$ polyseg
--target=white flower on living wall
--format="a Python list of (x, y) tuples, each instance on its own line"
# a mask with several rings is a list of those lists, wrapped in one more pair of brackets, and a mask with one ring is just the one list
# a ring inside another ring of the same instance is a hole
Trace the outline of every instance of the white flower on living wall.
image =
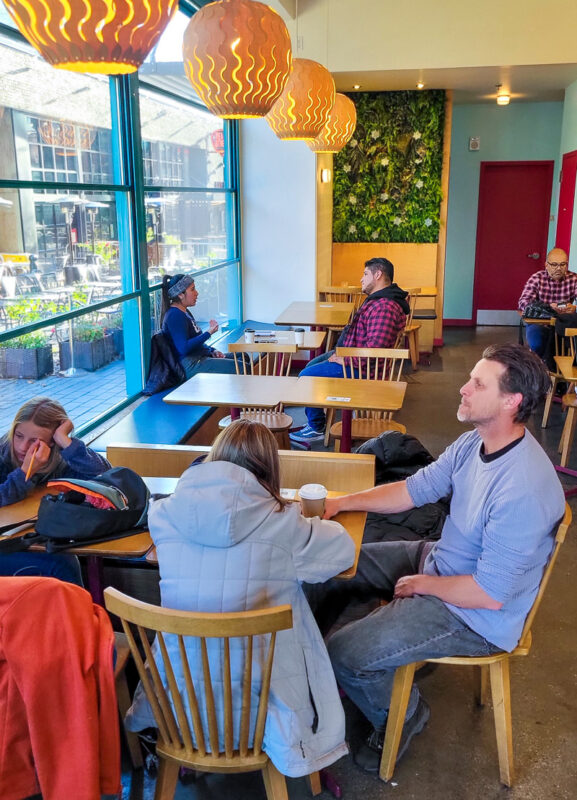
[(422, 158), (418, 158), (413, 162), (416, 164), (421, 164), (423, 160)]
[(350, 204), (352, 205), (356, 205), (357, 201), (357, 197), (351, 194), (348, 199)]
[(415, 184), (416, 188), (420, 189), (422, 188), (424, 184), (422, 180), (418, 179)]
[(371, 238), (375, 240), (378, 238), (379, 234), (378, 230), (372, 231)]
[(418, 140), (422, 138), (422, 136), (421, 132), (417, 131), (416, 130), (413, 134), (413, 139)]
[(398, 216), (393, 219), (393, 224), (397, 226), (401, 225), (402, 224), (402, 220), (400, 216), (399, 218)]
[(376, 140), (377, 139), (380, 137), (380, 131), (375, 129), (376, 130), (372, 130), (370, 135), (372, 139)]
[(431, 226), (433, 221), (432, 220), (431, 218), (427, 217), (424, 221), (424, 223), (426, 227), (430, 227)]
[(384, 192), (380, 194), (380, 200), (384, 202), (388, 200), (389, 198), (389, 194), (386, 192)]
[(389, 162), (389, 158), (388, 157), (384, 157), (386, 158), (381, 159), (381, 166), (385, 167), (388, 166)]
[(343, 170), (345, 173), (349, 173), (351, 171), (351, 167), (349, 164), (345, 164), (344, 166), (343, 164)]
[(353, 148), (357, 146), (358, 142), (356, 139), (351, 139), (349, 143), (352, 148), (353, 146)]
[(349, 227), (348, 232), (352, 234), (356, 233), (357, 232), (357, 228), (355, 224), (351, 224)]

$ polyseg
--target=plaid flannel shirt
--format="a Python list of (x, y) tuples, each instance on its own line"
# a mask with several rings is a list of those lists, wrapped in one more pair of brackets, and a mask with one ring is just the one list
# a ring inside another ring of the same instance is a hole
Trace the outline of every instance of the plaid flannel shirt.
[(565, 304), (572, 303), (577, 296), (577, 274), (568, 272), (564, 278), (558, 282), (551, 279), (546, 269), (543, 269), (533, 274), (528, 280), (519, 299), (518, 307), (521, 312), (533, 301), (538, 300), (547, 303)]
[[(398, 303), (387, 298), (378, 298), (371, 301), (365, 301), (353, 318), (341, 344), (342, 347), (392, 348), (395, 344), (399, 333), (405, 328), (406, 316)], [(358, 358), (353, 358), (353, 365), (358, 368)]]

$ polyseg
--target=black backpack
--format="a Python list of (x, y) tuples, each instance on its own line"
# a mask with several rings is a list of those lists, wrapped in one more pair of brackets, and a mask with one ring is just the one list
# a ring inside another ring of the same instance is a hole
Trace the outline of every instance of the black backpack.
[(131, 535), (146, 530), (149, 493), (147, 486), (137, 473), (125, 467), (115, 467), (91, 479), (57, 479), (49, 481), (46, 486), (62, 490), (56, 495), (45, 495), (40, 502), (35, 530), (38, 537), (33, 540), (45, 542), (47, 552), (53, 552), (83, 544), (96, 543)]

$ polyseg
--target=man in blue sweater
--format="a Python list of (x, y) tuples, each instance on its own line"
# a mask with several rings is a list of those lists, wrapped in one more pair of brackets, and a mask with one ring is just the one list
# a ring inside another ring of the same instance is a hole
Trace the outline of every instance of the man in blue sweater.
[[(329, 639), (328, 648), (339, 684), (375, 728), (355, 756), (356, 763), (369, 772), (378, 772), (395, 667), (428, 658), (462, 655), (486, 655), (515, 648), (553, 546), (556, 527), (564, 513), (564, 494), (551, 461), (524, 424), (550, 386), (549, 376), (541, 360), (525, 346), (508, 344), (487, 348), (462, 389), (457, 419), (474, 427), (445, 450), (437, 460), (404, 481), (381, 485), (365, 491), (326, 501), (326, 518), (346, 509), (390, 513), (401, 512), (451, 495), (451, 502), (440, 540), (436, 543), (403, 541), (363, 545), (355, 578), (346, 587), (330, 586), (328, 597), (333, 612), (353, 595), (364, 599), (382, 597), (393, 601), (365, 617), (342, 628)], [(423, 729), (431, 712), (413, 685), (399, 751), (400, 759), (413, 736)]]

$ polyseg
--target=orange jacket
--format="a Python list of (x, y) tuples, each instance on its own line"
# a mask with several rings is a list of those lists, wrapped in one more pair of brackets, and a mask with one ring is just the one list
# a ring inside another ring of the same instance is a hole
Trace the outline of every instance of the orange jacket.
[(99, 800), (101, 794), (116, 794), (121, 791), (119, 730), (113, 669), (114, 634), (105, 611), (93, 603), (89, 593), (75, 585), (44, 577), (2, 577), (0, 581), (0, 799), (18, 800), (41, 791), (44, 800)]

